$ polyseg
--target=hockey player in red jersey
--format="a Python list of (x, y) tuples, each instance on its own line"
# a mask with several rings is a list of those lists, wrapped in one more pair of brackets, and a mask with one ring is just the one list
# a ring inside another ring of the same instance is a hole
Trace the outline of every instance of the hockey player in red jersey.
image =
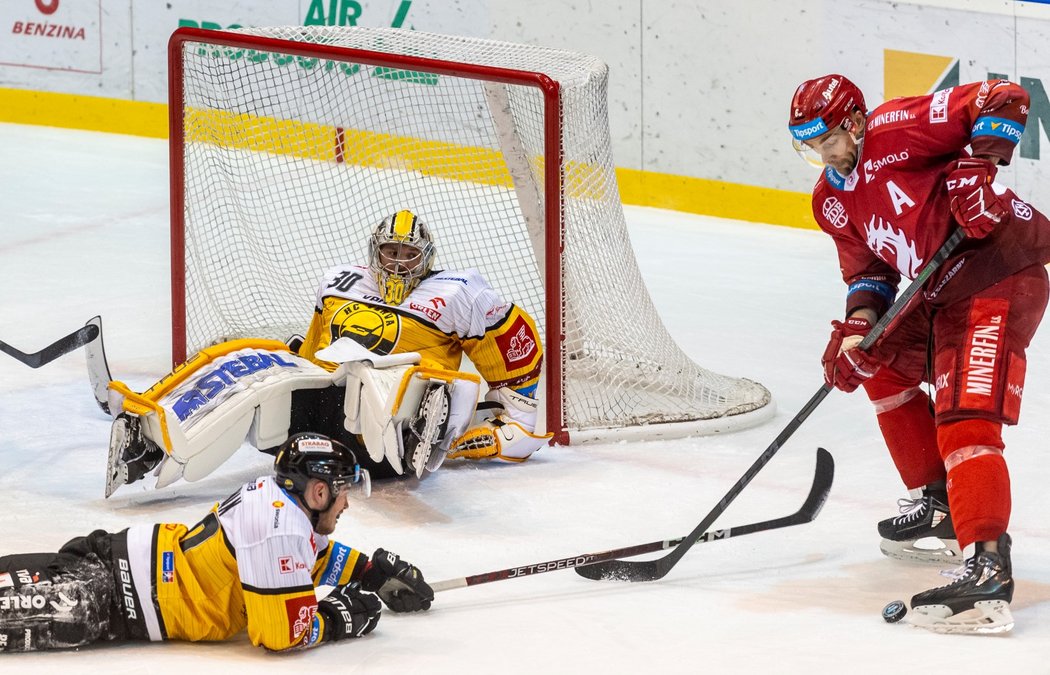
[[(100, 530), (66, 543), (58, 552), (0, 556), (0, 652), (79, 647), (97, 641), (224, 640), (246, 629), (250, 642), (278, 652), (368, 635), (381, 617), (380, 598), (392, 612), (411, 612), (429, 609), (434, 593), (417, 567), (380, 548), (371, 557), (329, 538), (347, 505), (348, 489), (370, 492), (368, 472), (359, 468), (355, 454), (343, 445), (319, 434), (301, 434), (291, 437), (279, 450), (272, 474), (246, 484), (217, 505), (194, 527), (171, 523), (135, 526), (113, 534)], [(330, 593), (318, 602), (314, 586), (333, 586)]]
[[(832, 321), (833, 333), (821, 360), (827, 382), (846, 392), (862, 386), (873, 403), (881, 431), (901, 478), (916, 499), (902, 501), (902, 515), (878, 523), (884, 553), (906, 559), (948, 561), (973, 545), (957, 582), (913, 596), (914, 621), (940, 631), (1003, 631), (1014, 625), (1008, 608), (1013, 594), (1009, 538), (1010, 485), (1001, 432), (1003, 424), (1017, 424), (1025, 375), (1025, 352), (1047, 305), (1048, 283), (1044, 264), (1050, 260), (1050, 220), (996, 180), (997, 167), (1008, 164), (1025, 127), (1030, 97), (1022, 87), (1004, 80), (976, 82), (922, 96), (894, 99), (868, 112), (861, 91), (844, 76), (832, 74), (801, 83), (790, 102), (789, 127), (796, 150), (824, 169), (813, 191), (812, 208), (819, 227), (834, 239), (847, 292), (844, 319)], [(962, 227), (967, 237), (924, 287), (921, 301), (867, 353), (855, 348), (895, 298), (900, 278), (914, 278), (956, 227)], [(946, 546), (933, 550), (914, 545), (917, 539), (939, 537)], [(923, 381), (933, 384), (934, 401), (921, 388)]]

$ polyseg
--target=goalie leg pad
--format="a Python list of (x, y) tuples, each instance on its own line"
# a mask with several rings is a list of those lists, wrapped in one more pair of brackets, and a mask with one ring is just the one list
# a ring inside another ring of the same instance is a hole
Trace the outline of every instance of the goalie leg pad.
[(301, 388), (322, 388), (332, 384), (332, 374), (307, 360), (289, 353), (281, 343), (261, 342), (266, 348), (253, 346), (257, 342), (240, 340), (210, 348), (199, 354), (143, 394), (136, 394), (120, 382), (111, 382), (110, 389), (119, 393), (119, 405), (126, 415), (137, 417), (143, 437), (163, 449), (165, 455), (157, 471), (157, 487), (164, 487), (181, 478), (195, 482), (208, 475), (231, 456), (246, 439), (257, 447), (271, 447), (285, 441), (290, 422), (291, 392)]
[(361, 434), (370, 458), (377, 462), (385, 459), (400, 476), (410, 470), (420, 478), (425, 471), (434, 471), (439, 467), (451, 443), (469, 424), (474, 412), (480, 387), (480, 378), (472, 374), (426, 367), (400, 365), (377, 369), (366, 362), (344, 363), (338, 372), (346, 372), (345, 422), (347, 431)]

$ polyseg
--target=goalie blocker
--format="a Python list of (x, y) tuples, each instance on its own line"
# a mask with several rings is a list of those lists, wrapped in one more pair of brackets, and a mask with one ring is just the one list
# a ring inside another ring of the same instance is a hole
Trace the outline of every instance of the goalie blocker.
[(428, 366), (416, 352), (381, 357), (348, 338), (341, 338), (317, 355), (325, 360), (342, 364), (332, 373), (295, 354), (282, 342), (255, 339), (233, 340), (204, 349), (143, 393), (137, 393), (119, 381), (109, 383), (109, 409), (117, 413), (111, 436), (107, 474), (106, 495), (154, 470), (159, 488), (179, 480), (200, 481), (228, 459), (246, 441), (264, 452), (281, 444), (290, 434), (302, 431), (322, 432), (366, 449), (360, 458), (377, 477), (412, 474), (419, 478), (438, 469), (447, 456), (472, 458), (495, 457), (521, 462), (546, 442), (549, 436), (536, 436), (505, 414), (506, 406), (513, 406), (518, 418), (534, 425), (536, 401), (517, 393), (495, 390), (479, 415), (475, 416), (481, 381), (477, 375)]

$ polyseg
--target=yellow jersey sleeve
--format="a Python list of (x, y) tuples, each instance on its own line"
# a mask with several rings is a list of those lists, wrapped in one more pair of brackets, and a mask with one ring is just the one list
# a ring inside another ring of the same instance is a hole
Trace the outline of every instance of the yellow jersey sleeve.
[(359, 551), (335, 541), (329, 541), (328, 545), (319, 552), (312, 574), (315, 585), (320, 586), (339, 586), (360, 578), (368, 561), (368, 557)]
[(331, 341), (329, 326), (322, 309), (315, 308), (314, 313), (303, 342), (298, 351), (299, 355), (330, 371), (334, 371), (339, 365), (315, 358), (316, 352), (330, 345)]
[(543, 350), (535, 323), (531, 316), (518, 306), (511, 304), (503, 318), (486, 327), (484, 334), (477, 338), (471, 338), (463, 341), (464, 351), (491, 388), (509, 387), (530, 394), (538, 382), (543, 358)]

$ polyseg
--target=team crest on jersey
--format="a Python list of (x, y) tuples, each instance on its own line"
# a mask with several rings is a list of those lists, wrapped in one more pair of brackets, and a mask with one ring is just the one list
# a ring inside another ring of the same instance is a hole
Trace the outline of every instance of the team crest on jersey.
[(400, 332), (401, 322), (399, 315), (386, 309), (375, 307), (358, 302), (349, 302), (341, 307), (334, 315), (331, 322), (331, 337), (333, 342), (342, 337), (349, 337), (372, 352), (381, 355), (389, 355), (397, 343)]
[(301, 634), (311, 627), (317, 606), (315, 597), (311, 591), (310, 595), (294, 598), (285, 599), (286, 612), (289, 628), (289, 637), (292, 642), (298, 639)]
[(838, 199), (834, 197), (830, 197), (824, 200), (822, 208), (822, 212), (825, 217), (832, 225), (838, 229), (844, 228), (848, 223), (848, 218), (844, 207)]
[(508, 331), (496, 337), (496, 341), (500, 348), (506, 365), (509, 370), (523, 367), (531, 356), (536, 350), (536, 338), (530, 327), (523, 317), (518, 316)]
[(1012, 203), (1012, 208), (1016, 217), (1026, 221), (1030, 221), (1033, 214), (1031, 207), (1024, 202), (1013, 198)]

